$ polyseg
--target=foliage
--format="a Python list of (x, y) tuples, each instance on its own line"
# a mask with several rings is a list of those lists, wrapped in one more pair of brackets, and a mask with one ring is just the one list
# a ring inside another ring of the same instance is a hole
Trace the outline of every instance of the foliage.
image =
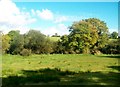
[(93, 49), (91, 50), (97, 49), (97, 50), (103, 47), (107, 44), (108, 36), (108, 29), (105, 23), (102, 21), (98, 19), (94, 18), (88, 18), (90, 19), (86, 19), (78, 22), (75, 22), (71, 25), (73, 26), (68, 27), (71, 29), (69, 29), (70, 33), (67, 37), (67, 35), (65, 35), (61, 37), (61, 41), (58, 43), (62, 45), (58, 45), (60, 46), (60, 52), (61, 50), (64, 54), (66, 50), (68, 54), (69, 53), (90, 53), (91, 49)]
[(25, 49), (24, 49), (19, 53), (23, 56), (29, 56), (31, 54), (31, 50)]
[(49, 38), (45, 38), (45, 41), (42, 48), (41, 53), (48, 54), (55, 52), (54, 51), (53, 49), (55, 45), (53, 41), (52, 42)]
[(11, 38), (11, 42), (16, 36), (20, 35), (20, 31), (18, 30), (10, 30), (12, 31), (8, 32), (8, 36)]
[[(91, 54), (112, 53), (110, 54), (119, 53), (119, 51), (118, 51), (120, 48), (119, 43), (118, 41), (113, 42), (109, 42), (109, 37), (108, 39), (109, 34), (108, 32), (108, 28), (105, 22), (100, 20), (101, 19), (93, 18), (88, 18), (90, 19), (86, 19), (76, 22), (74, 22), (69, 28), (70, 34), (68, 35), (64, 35), (60, 37), (59, 36), (57, 33), (51, 37), (46, 36), (39, 31), (35, 30), (31, 30), (23, 35), (19, 33), (21, 32), (16, 30), (13, 30), (8, 33), (8, 35), (11, 39), (10, 38), (10, 43), (6, 42), (7, 43), (8, 43), (5, 49), (8, 53), (13, 54), (20, 54), (21, 50), (22, 52), (24, 48), (25, 49), (31, 50), (31, 53), (38, 54), (51, 54), (55, 53), (66, 54), (78, 54), (82, 53), (87, 54), (91, 53)], [(111, 35), (112, 38), (116, 38), (117, 34), (116, 32), (113, 32)], [(9, 46), (10, 44), (10, 48)]]
[(110, 36), (110, 38), (115, 39), (117, 39), (118, 35), (118, 33), (116, 32), (112, 32)]
[(11, 41), (9, 51), (10, 54), (20, 54), (20, 53), (24, 47), (24, 39), (23, 35), (18, 35), (14, 37)]
[(8, 51), (10, 46), (10, 42), (11, 38), (7, 35), (2, 35), (2, 52), (5, 53), (7, 52), (5, 51)]
[(113, 40), (109, 41), (108, 45), (107, 45), (103, 48), (101, 50), (103, 53), (108, 54), (120, 54), (120, 43), (118, 38), (117, 40)]
[(34, 53), (38, 53), (37, 54), (41, 53), (43, 46), (43, 45), (45, 42), (45, 35), (44, 35), (39, 31), (34, 30), (30, 30), (25, 36), (25, 48), (30, 49), (32, 49), (30, 50)]
[(34, 30), (30, 30), (26, 35), (25, 33), (25, 43), (24, 47), (28, 49), (31, 49), (32, 53), (40, 54), (43, 53), (49, 53), (53, 52), (52, 47), (52, 41), (48, 40), (50, 39), (48, 38), (43, 34), (39, 31)]

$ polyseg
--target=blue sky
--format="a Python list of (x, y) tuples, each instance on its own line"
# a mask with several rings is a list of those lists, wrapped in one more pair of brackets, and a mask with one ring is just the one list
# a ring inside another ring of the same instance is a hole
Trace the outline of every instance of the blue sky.
[[(14, 12), (16, 11), (16, 14), (15, 12), (13, 17), (12, 15), (13, 19), (15, 15), (15, 21), (12, 21), (8, 20), (13, 24), (12, 28), (14, 28), (14, 22), (17, 27), (17, 24), (23, 29), (20, 29), (23, 34), (24, 33), (30, 29), (34, 29), (39, 30), (43, 33), (47, 35), (51, 35), (55, 33), (57, 33), (61, 35), (69, 33), (67, 28), (75, 21), (77, 21), (88, 18), (98, 18), (103, 21), (106, 22), (110, 32), (117, 31), (118, 31), (118, 4), (117, 0), (115, 1), (117, 2), (89, 2), (85, 1), (87, 2), (14, 2), (9, 2), (9, 4), (12, 3), (14, 9), (16, 9)], [(17, 17), (20, 20), (17, 21)], [(8, 25), (9, 25), (9, 23), (5, 23)], [(17, 23), (15, 22), (17, 22), (19, 21), (19, 23)], [(13, 14), (12, 12), (10, 15)], [(20, 28), (15, 27), (18, 29)], [(8, 14), (7, 16), (9, 17)], [(24, 20), (21, 19), (23, 18)], [(10, 25), (9, 27), (11, 27)], [(22, 24), (23, 23), (25, 24)], [(5, 28), (5, 25), (4, 26)], [(10, 31), (10, 28), (9, 29)]]
[(14, 0), (12, 1), (19, 2), (118, 2), (120, 0)]

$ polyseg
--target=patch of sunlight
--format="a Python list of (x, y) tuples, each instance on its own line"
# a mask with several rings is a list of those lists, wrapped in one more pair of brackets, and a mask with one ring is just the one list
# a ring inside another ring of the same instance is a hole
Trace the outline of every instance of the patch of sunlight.
[(92, 80), (95, 80), (93, 81), (98, 82), (99, 80), (99, 78), (95, 77), (93, 77)]

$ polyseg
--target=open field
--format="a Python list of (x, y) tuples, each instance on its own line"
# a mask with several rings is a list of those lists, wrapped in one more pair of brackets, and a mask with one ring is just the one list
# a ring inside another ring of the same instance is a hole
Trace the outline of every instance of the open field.
[(51, 41), (56, 41), (60, 40), (60, 37), (49, 37)]
[(64, 55), (60, 54), (47, 55), (41, 54), (43, 55), (32, 55), (28, 57), (24, 57), (17, 55), (3, 55), (2, 64), (2, 70), (3, 86), (5, 87), (18, 85), (37, 84), (37, 85), (44, 84), (69, 84), (76, 85), (74, 84), (85, 85), (111, 85), (115, 86), (120, 84), (118, 84), (118, 79), (120, 78), (119, 74), (120, 68), (118, 64), (119, 63), (120, 55), (113, 56), (109, 55), (99, 55), (101, 56), (93, 55), (86, 55), (78, 54), (80, 55), (74, 54), (68, 54)]

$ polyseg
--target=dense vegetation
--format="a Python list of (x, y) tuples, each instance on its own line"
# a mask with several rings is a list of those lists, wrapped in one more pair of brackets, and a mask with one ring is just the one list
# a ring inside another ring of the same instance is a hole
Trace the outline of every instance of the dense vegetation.
[[(31, 31), (24, 33), (26, 34), (20, 34), (20, 32), (18, 31), (11, 30), (8, 34), (2, 35), (2, 52), (15, 55), (18, 54), (25, 56), (27, 56), (31, 54), (31, 53), (36, 54), (54, 54), (52, 53), (59, 54), (82, 54), (80, 53), (89, 54), (99, 54), (103, 53), (108, 54), (119, 54), (120, 52), (120, 46), (117, 32), (113, 32), (112, 34), (109, 34), (108, 28), (105, 22), (95, 18), (91, 18), (83, 20), (76, 22), (74, 22), (69, 28), (70, 34), (68, 35), (59, 36), (57, 33), (51, 37), (53, 38), (57, 37), (58, 38), (60, 37), (60, 39), (55, 41), (55, 40), (50, 39), (50, 37), (46, 36), (39, 31), (35, 30), (29, 30)], [(109, 40), (111, 39), (117, 39), (115, 40)]]

